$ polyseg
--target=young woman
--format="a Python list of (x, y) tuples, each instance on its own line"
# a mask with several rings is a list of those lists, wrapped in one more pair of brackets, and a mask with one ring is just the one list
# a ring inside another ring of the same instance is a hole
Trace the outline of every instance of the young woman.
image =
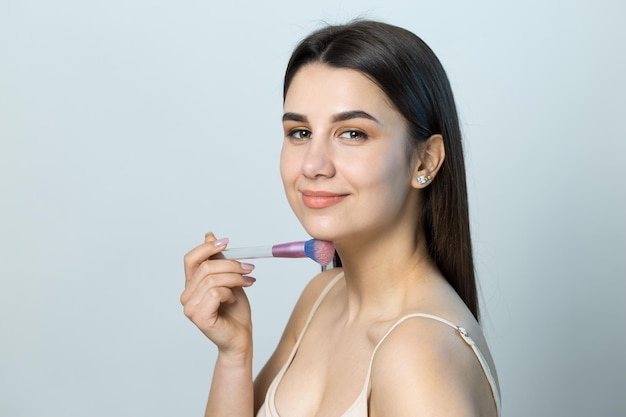
[(228, 241), (207, 233), (204, 242), (185, 256), (186, 286), (181, 298), (186, 315), (219, 347), (206, 412), (206, 416), (372, 416), (498, 416), (500, 399), (493, 364), (478, 321), (479, 315), (470, 237), (465, 174), (460, 130), (450, 85), (438, 59), (423, 41), (406, 30), (378, 22), (360, 21), (346, 25), (326, 27), (303, 40), (294, 52), (287, 67), (284, 86), (284, 141), (280, 164), (286, 196), (297, 217), (311, 237), (335, 242), (337, 266), (314, 277), (302, 293), (274, 354), (254, 381), (252, 375), (252, 336), (249, 304), (243, 289), (253, 284), (253, 265), (218, 258)]

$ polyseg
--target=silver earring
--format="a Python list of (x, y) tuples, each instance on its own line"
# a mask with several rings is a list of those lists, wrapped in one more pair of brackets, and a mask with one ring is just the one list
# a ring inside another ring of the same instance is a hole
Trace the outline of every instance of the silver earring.
[(423, 175), (416, 177), (418, 184), (423, 185), (425, 184), (433, 178), (429, 175), (425, 176)]

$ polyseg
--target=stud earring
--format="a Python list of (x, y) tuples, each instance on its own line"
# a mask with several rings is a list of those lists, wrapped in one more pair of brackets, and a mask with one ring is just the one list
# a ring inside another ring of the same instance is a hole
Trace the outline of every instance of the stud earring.
[(425, 176), (423, 175), (421, 175), (416, 178), (418, 184), (423, 185), (425, 184), (433, 178), (429, 175)]

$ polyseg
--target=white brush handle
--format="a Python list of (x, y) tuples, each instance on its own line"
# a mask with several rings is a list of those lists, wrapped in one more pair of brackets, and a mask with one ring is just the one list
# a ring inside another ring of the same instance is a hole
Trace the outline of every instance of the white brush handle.
[(273, 257), (272, 250), (272, 246), (262, 246), (260, 247), (236, 248), (231, 249), (227, 249), (221, 252), (226, 259), (247, 259), (266, 258)]

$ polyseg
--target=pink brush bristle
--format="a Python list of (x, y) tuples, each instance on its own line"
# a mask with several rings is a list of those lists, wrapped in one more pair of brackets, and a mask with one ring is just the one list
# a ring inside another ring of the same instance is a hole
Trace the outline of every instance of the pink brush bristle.
[(312, 239), (305, 243), (304, 251), (307, 257), (308, 257), (320, 264), (324, 266), (329, 264), (333, 259), (335, 250), (332, 242), (320, 240)]

